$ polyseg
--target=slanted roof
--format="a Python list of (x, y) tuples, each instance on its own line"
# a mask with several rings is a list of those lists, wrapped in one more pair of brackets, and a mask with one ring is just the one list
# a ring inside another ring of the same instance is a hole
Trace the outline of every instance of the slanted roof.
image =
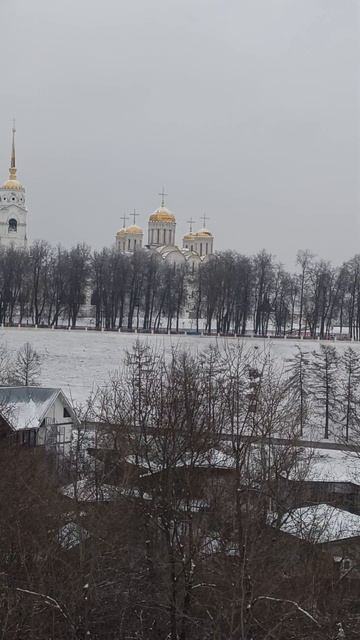
[(4, 387), (0, 387), (0, 414), (6, 421), (13, 430), (18, 430), (34, 428), (39, 428), (47, 412), (59, 395), (73, 417), (74, 415), (70, 405), (65, 396), (60, 388), (50, 388), (26, 386), (13, 387), (8, 386)]
[(360, 485), (360, 453), (346, 450), (316, 449), (303, 448), (300, 452), (298, 463), (292, 470), (290, 475), (290, 479), (315, 482), (350, 483)]
[(296, 537), (316, 544), (320, 544), (342, 540), (360, 536), (360, 515), (354, 514), (344, 510), (323, 503), (299, 508), (285, 514), (282, 519), (280, 530)]
[(66, 497), (72, 499), (76, 498), (78, 502), (108, 502), (117, 500), (121, 497), (130, 498), (140, 498), (144, 500), (149, 500), (152, 498), (148, 493), (139, 491), (136, 487), (121, 487), (104, 483), (100, 484), (96, 484), (92, 478), (85, 478), (76, 481), (75, 483), (71, 483), (61, 488), (61, 493)]

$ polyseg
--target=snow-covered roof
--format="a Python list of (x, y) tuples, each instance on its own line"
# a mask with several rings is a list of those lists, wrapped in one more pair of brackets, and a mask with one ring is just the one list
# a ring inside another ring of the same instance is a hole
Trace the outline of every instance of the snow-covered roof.
[[(336, 508), (327, 504), (319, 504), (299, 508), (285, 514), (282, 519), (280, 527), (281, 531), (288, 533), (302, 540), (305, 540), (317, 544), (321, 544), (338, 540), (342, 540), (360, 536), (360, 515), (354, 514), (344, 510)], [(276, 519), (276, 514), (269, 518), (271, 522), (274, 526)]]
[(88, 478), (84, 478), (75, 482), (62, 487), (61, 492), (67, 497), (73, 499), (76, 497), (79, 502), (106, 502), (113, 501), (120, 497), (133, 498), (141, 498), (145, 500), (151, 500), (150, 496), (146, 493), (141, 492), (136, 488), (119, 487), (114, 485), (106, 484), (95, 484), (93, 480)]
[(91, 480), (85, 478), (62, 487), (61, 492), (67, 497), (73, 499), (76, 497), (79, 502), (93, 502), (113, 500), (116, 489), (112, 485), (104, 484), (96, 484)]
[(26, 386), (13, 387), (7, 386), (0, 388), (0, 413), (14, 430), (37, 428), (39, 427), (46, 414), (57, 398), (59, 394), (72, 416), (72, 408), (60, 388), (50, 388)]
[(360, 484), (360, 452), (356, 452), (344, 450), (321, 449), (312, 449), (304, 448), (302, 457), (303, 461), (296, 465), (292, 471), (290, 478), (307, 481), (347, 483)]

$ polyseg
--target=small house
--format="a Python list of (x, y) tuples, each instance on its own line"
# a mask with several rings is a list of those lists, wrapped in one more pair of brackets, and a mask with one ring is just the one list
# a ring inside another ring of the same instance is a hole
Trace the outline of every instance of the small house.
[(70, 450), (73, 425), (79, 423), (68, 400), (60, 388), (49, 388), (26, 386), (13, 387), (9, 386), (0, 387), (0, 439), (6, 439), (7, 443), (28, 446), (28, 447), (43, 446), (51, 448), (59, 455), (66, 455)]

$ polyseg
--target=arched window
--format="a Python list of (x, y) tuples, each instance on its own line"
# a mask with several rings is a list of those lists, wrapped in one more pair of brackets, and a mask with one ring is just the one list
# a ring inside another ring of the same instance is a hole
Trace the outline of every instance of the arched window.
[(17, 232), (17, 223), (16, 219), (12, 218), (10, 218), (8, 224), (8, 231), (11, 232)]
[(200, 243), (200, 256), (202, 256), (202, 243)]

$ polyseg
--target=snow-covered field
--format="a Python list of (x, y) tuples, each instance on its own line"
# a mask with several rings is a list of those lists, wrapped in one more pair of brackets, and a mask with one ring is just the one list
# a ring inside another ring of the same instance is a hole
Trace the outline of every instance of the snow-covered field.
[[(133, 334), (117, 333), (52, 330), (44, 329), (0, 328), (0, 343), (7, 347), (11, 354), (28, 341), (40, 355), (42, 359), (40, 383), (45, 386), (60, 387), (74, 402), (85, 402), (92, 389), (105, 384), (110, 373), (122, 365), (126, 350), (130, 350), (138, 336)], [(140, 340), (159, 350), (175, 348), (190, 350), (201, 350), (212, 344), (234, 343), (243, 340), (236, 338), (221, 338), (183, 335), (177, 336), (146, 335), (138, 337)], [(294, 352), (296, 345), (300, 343), (303, 348), (308, 351), (319, 349), (320, 342), (307, 340), (302, 341), (277, 339), (260, 339), (244, 338), (244, 344), (250, 347), (269, 348), (275, 357), (284, 360)], [(334, 344), (341, 353), (350, 344), (345, 342), (327, 343)], [(353, 348), (360, 351), (360, 343), (352, 343)]]

